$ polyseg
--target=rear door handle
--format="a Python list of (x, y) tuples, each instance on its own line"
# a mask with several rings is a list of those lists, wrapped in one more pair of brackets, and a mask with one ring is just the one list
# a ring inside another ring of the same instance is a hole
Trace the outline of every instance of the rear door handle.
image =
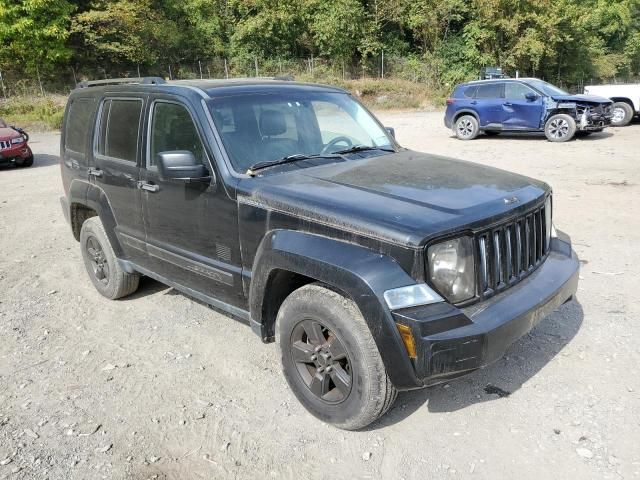
[(91, 176), (98, 177), (102, 177), (104, 173), (101, 169), (91, 168), (89, 168), (88, 171), (88, 175)]
[(71, 168), (74, 169), (79, 169), (80, 167), (80, 165), (78, 161), (74, 159), (72, 159), (71, 162)]
[(512, 106), (512, 103), (510, 102), (506, 102), (502, 104), (505, 106)]
[(476, 105), (477, 103), (478, 102), (474, 100), (474, 101), (469, 102), (472, 104), (470, 105)]
[(138, 181), (138, 188), (151, 192), (158, 192), (160, 188), (159, 185), (146, 182), (142, 181)]

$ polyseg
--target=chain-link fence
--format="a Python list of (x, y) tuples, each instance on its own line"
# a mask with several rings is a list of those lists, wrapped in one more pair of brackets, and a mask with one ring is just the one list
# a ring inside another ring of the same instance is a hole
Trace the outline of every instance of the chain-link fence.
[(0, 71), (0, 96), (8, 97), (18, 95), (35, 95), (49, 93), (67, 93), (83, 80), (153, 76), (169, 79), (225, 78), (291, 76), (297, 79), (309, 81), (328, 81), (333, 83), (350, 80), (378, 78), (399, 79), (436, 85), (436, 70), (426, 63), (413, 58), (389, 57), (382, 55), (371, 56), (358, 61), (341, 60), (319, 57), (289, 59), (249, 57), (236, 59), (217, 58), (199, 61), (195, 63), (171, 63), (151, 65), (129, 65), (124, 67), (106, 66), (87, 66), (77, 65), (61, 68), (47, 73), (41, 72), (27, 75), (21, 72), (8, 70)]
[[(0, 71), (0, 97), (39, 95), (50, 93), (68, 94), (80, 81), (113, 78), (155, 76), (170, 79), (225, 78), (291, 76), (300, 80), (332, 83), (360, 79), (399, 79), (423, 84), (431, 89), (452, 88), (454, 85), (442, 85), (437, 63), (431, 64), (416, 57), (386, 56), (382, 53), (354, 61), (312, 56), (294, 59), (249, 57), (229, 59), (223, 58), (204, 59), (194, 63), (168, 63), (152, 65), (104, 66), (87, 66), (79, 65), (69, 66), (45, 73), (38, 71), (29, 75), (16, 71)], [(585, 85), (603, 83), (597, 79), (583, 78), (579, 81), (571, 83), (558, 79), (546, 79), (572, 92), (582, 92)], [(619, 78), (608, 80), (615, 83), (640, 82), (640, 78)], [(520, 72), (520, 76), (526, 76), (525, 72)]]

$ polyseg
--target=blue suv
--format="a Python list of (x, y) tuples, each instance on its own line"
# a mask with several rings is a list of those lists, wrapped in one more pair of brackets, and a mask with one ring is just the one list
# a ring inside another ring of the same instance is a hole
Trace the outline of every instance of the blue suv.
[(502, 132), (544, 132), (548, 140), (554, 142), (565, 142), (577, 135), (587, 135), (593, 132), (600, 132), (610, 124), (613, 112), (611, 100), (602, 97), (583, 95), (572, 95), (551, 84), (535, 78), (484, 80), (457, 85), (448, 99), (444, 122), (447, 128), (451, 128), (456, 136), (462, 140), (470, 140), (476, 138), (479, 133), (483, 132), (488, 135), (496, 135)]

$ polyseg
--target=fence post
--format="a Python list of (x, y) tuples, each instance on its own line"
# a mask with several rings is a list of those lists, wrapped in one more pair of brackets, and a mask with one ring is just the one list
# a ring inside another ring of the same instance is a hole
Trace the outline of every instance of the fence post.
[(169, 63), (168, 67), (169, 73), (169, 79), (172, 80), (172, 73), (171, 66)]
[(141, 78), (140, 69), (139, 64), (137, 64), (137, 70), (138, 78)]
[(258, 61), (257, 57), (254, 58), (255, 64), (255, 74), (257, 78), (259, 75), (258, 65)]
[(0, 73), (0, 83), (3, 93), (3, 95), (6, 99), (7, 97), (4, 82), (1, 70)]
[(199, 59), (198, 62), (200, 75), (200, 79), (204, 78), (203, 77), (202, 71), (201, 62)]
[(224, 62), (225, 76), (228, 80), (229, 76), (228, 71), (227, 59), (225, 58), (224, 58)]
[(39, 85), (41, 93), (41, 94), (44, 98), (44, 92), (42, 84), (38, 66), (36, 64), (36, 69)]
[(382, 50), (381, 55), (381, 78), (384, 79), (384, 50)]

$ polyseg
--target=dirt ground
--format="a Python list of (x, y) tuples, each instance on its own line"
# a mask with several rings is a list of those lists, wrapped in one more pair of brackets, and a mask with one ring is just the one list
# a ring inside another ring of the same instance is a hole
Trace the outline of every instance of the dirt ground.
[(552, 144), (539, 137), (483, 137), (471, 142), (458, 141), (443, 127), (441, 113), (389, 112), (379, 114), (385, 124), (395, 127), (399, 141), (409, 148), (472, 160), (545, 180), (554, 187), (555, 225), (570, 234), (583, 264), (578, 299), (563, 306), (517, 343), (496, 364), (450, 384), (400, 395), (390, 414), (363, 432), (343, 432), (315, 420), (298, 404), (282, 378), (275, 345), (263, 345), (248, 327), (148, 278), (133, 297), (109, 302), (96, 292), (84, 271), (79, 248), (63, 218), (58, 199), (62, 192), (57, 155), (59, 136), (53, 133), (32, 135), (36, 161), (31, 169), (0, 168), (0, 479), (212, 479), (216, 478), (395, 479), (433, 478), (604, 479), (640, 478), (640, 306), (640, 248), (640, 123), (563, 144)]

